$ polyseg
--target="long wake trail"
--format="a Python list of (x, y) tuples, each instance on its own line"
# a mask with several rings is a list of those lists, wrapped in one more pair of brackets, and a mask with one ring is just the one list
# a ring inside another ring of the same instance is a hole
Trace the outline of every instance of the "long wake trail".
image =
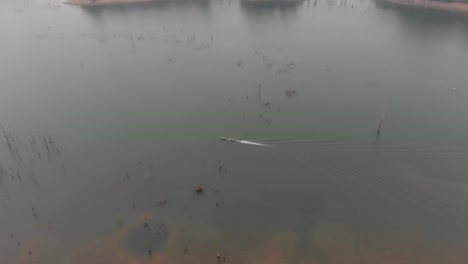
[[(388, 182), (378, 174), (373, 177), (362, 175), (358, 172), (347, 171), (328, 163), (315, 160), (311, 161), (286, 152), (277, 148), (264, 148), (265, 151), (282, 155), (295, 160), (306, 165), (310, 165), (335, 172), (337, 174), (335, 180), (340, 180), (339, 175), (344, 176), (349, 180), (353, 181), (364, 182), (392, 193), (398, 197), (406, 201), (410, 200), (419, 206), (427, 209), (433, 213), (447, 217), (446, 212), (447, 214), (458, 217), (455, 219), (451, 219), (457, 224), (466, 225), (468, 222), (468, 205), (462, 202), (450, 199), (447, 197), (442, 195), (438, 195), (429, 191), (421, 190), (415, 186), (407, 185), (395, 182)], [(265, 147), (273, 147), (271, 145), (245, 140), (236, 140), (235, 142), (243, 144)]]
[(270, 145), (256, 142), (244, 140), (240, 140), (236, 142), (238, 142), (238, 143), (250, 145), (259, 146), (265, 147), (269, 147), (272, 145)]
[[(310, 165), (331, 171), (346, 177), (348, 180), (365, 182), (390, 192), (400, 198), (406, 201), (411, 201), (419, 206), (447, 219), (451, 218), (449, 215), (457, 217), (451, 219), (455, 223), (464, 227), (468, 221), (468, 209), (465, 204), (447, 198), (443, 196), (437, 195), (428, 191), (419, 190), (414, 186), (405, 186), (401, 184), (385, 182), (382, 177), (368, 177), (355, 172), (346, 171), (330, 164), (316, 160), (311, 161), (277, 149), (270, 149), (265, 149), (265, 150), (288, 157), (306, 165)], [(335, 180), (340, 180), (337, 174)]]

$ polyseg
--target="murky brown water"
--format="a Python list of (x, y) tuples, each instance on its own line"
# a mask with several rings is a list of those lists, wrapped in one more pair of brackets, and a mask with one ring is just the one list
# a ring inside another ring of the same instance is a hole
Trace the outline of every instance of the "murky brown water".
[[(0, 5), (1, 40), (0, 45), (0, 136), (0, 263), (213, 263), (222, 262), (239, 263), (464, 263), (468, 262), (468, 180), (468, 106), (467, 102), (468, 22), (464, 17), (447, 14), (394, 8), (367, 1), (313, 1), (293, 6), (276, 5), (252, 6), (233, 1), (194, 1), (84, 9), (66, 6), (56, 1), (1, 1)], [(224, 136), (270, 145), (266, 147), (221, 141)], [(388, 105), (380, 135), (376, 135), (384, 106)], [(203, 194), (195, 194), (196, 184), (204, 187)]]

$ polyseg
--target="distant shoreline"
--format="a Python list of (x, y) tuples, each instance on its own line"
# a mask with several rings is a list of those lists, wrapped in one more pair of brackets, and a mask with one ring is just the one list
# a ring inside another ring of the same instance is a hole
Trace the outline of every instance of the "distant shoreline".
[(468, 14), (468, 3), (454, 2), (444, 2), (433, 0), (378, 0), (378, 1), (395, 5), (411, 7), (425, 9), (440, 10)]
[[(88, 6), (101, 6), (117, 4), (124, 4), (147, 3), (155, 3), (160, 1), (158, 0), (68, 0), (63, 3), (67, 5)], [(239, 0), (242, 2), (252, 4), (275, 3), (283, 3), (287, 4), (292, 3), (298, 3), (306, 1), (304, 0)]]
[[(454, 2), (445, 2), (434, 0), (376, 0), (378, 1), (395, 5), (411, 7), (427, 9), (440, 10), (463, 13), (468, 15), (468, 3)], [(117, 4), (151, 3), (159, 2), (159, 0), (68, 0), (63, 3), (68, 5), (89, 6), (101, 6)], [(287, 4), (292, 3), (298, 3), (306, 1), (304, 0), (239, 0), (242, 2), (251, 4), (274, 3), (283, 3)]]
[(296, 3), (300, 3), (305, 1), (307, 0), (240, 0), (240, 2), (244, 3), (255, 4), (278, 3), (291, 4)]
[(90, 6), (100, 6), (116, 4), (121, 4), (142, 3), (146, 3), (157, 2), (153, 0), (93, 0), (68, 0), (63, 3), (67, 5)]

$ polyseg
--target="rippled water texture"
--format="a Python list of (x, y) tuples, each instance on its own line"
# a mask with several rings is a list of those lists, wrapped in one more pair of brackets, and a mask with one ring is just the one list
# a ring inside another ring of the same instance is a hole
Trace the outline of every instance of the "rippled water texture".
[[(368, 1), (313, 1), (292, 5), (254, 5), (225, 0), (160, 2), (148, 5), (112, 6), (87, 9), (48, 0), (8, 0), (0, 2), (0, 73), (0, 263), (68, 264), (81, 263), (325, 263), (468, 263), (468, 247), (468, 103), (468, 22), (464, 16), (397, 7)], [(223, 141), (220, 137), (233, 138), (239, 141)]]

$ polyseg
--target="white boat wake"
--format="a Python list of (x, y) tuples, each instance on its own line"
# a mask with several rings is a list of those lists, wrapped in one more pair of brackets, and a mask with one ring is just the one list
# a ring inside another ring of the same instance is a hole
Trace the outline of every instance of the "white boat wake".
[(224, 141), (226, 141), (231, 142), (244, 144), (258, 146), (269, 147), (270, 145), (260, 143), (256, 142), (249, 141), (245, 140), (241, 140), (233, 138), (231, 138), (221, 137), (220, 139)]
[(258, 146), (269, 147), (270, 145), (260, 143), (244, 140), (239, 140), (236, 142), (243, 144), (253, 145)]

